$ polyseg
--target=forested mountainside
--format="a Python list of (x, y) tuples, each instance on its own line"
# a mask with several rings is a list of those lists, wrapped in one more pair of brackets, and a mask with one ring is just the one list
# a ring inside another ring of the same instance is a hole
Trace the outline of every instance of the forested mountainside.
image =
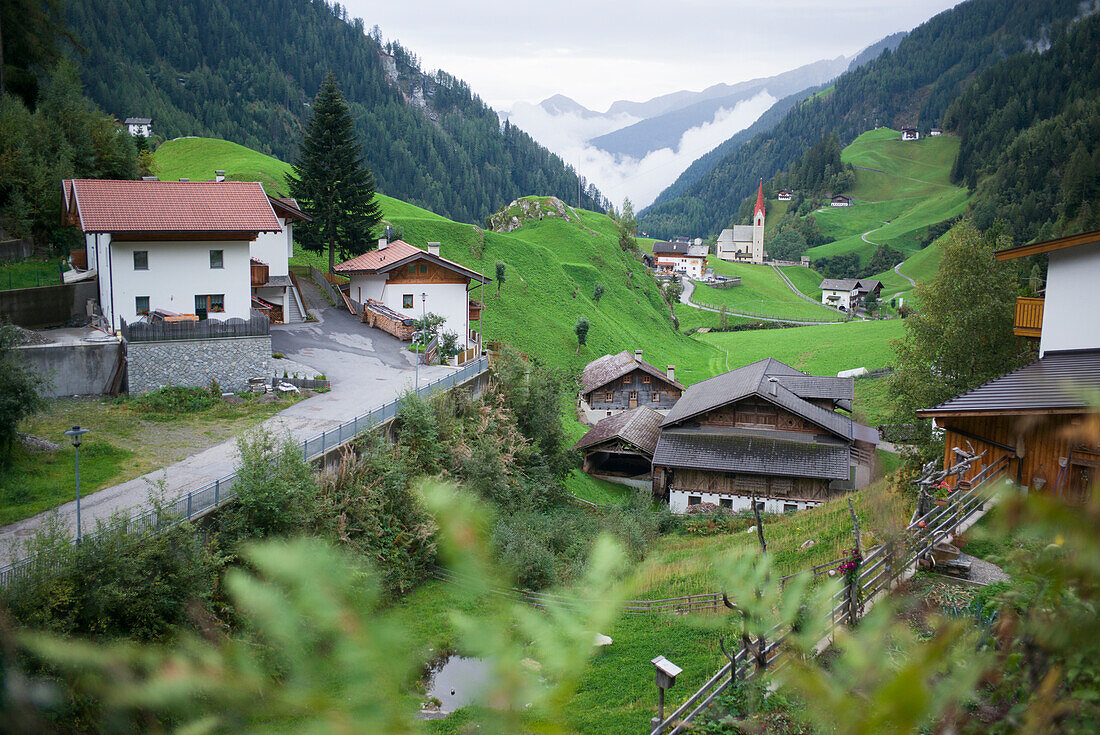
[(819, 95), (791, 109), (779, 124), (729, 153), (714, 168), (675, 199), (661, 201), (640, 213), (639, 227), (653, 236), (664, 237), (681, 234), (700, 236), (717, 232), (734, 220), (742, 199), (748, 196), (761, 178), (769, 178), (794, 163), (802, 153), (825, 134), (835, 132), (845, 146), (862, 132), (880, 125), (895, 127), (916, 126), (923, 129), (940, 124), (950, 103), (964, 91), (979, 71), (1048, 39), (1059, 40), (1082, 11), (1078, 0), (1054, 0), (1038, 3), (1021, 0), (969, 0), (915, 28), (892, 52), (885, 52), (875, 60), (838, 78), (831, 93)]
[[(444, 73), (424, 74), (415, 55), (394, 43), (383, 44), (378, 31), (368, 34), (362, 20), (349, 20), (346, 9), (317, 0), (68, 0), (65, 14), (85, 53), (73, 52), (90, 98), (120, 119), (130, 116), (152, 117), (156, 134), (168, 138), (194, 135), (224, 138), (293, 161), (309, 104), (327, 72), (335, 74), (352, 110), (368, 163), (381, 191), (461, 221), (478, 222), (517, 197), (529, 194), (555, 195), (573, 205), (578, 199), (578, 176), (572, 169), (513, 125), (500, 125), (497, 115), (461, 81)], [(580, 207), (602, 210), (599, 191), (582, 181)]]
[(1100, 15), (1083, 19), (1045, 53), (1027, 52), (1009, 58), (985, 71), (947, 111), (946, 125), (961, 136), (961, 146), (952, 174), (957, 182), (976, 189), (972, 209), (977, 224), (984, 229), (998, 219), (1007, 224), (1005, 231), (1018, 243), (1100, 228)]

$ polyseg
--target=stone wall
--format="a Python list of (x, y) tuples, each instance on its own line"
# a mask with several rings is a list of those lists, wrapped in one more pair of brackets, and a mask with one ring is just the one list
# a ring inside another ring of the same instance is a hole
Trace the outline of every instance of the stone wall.
[(129, 342), (127, 348), (129, 391), (132, 395), (144, 394), (166, 386), (208, 387), (215, 380), (223, 391), (239, 392), (248, 389), (248, 379), (254, 377), (270, 377), (271, 341), (270, 335), (263, 336), (148, 342)]

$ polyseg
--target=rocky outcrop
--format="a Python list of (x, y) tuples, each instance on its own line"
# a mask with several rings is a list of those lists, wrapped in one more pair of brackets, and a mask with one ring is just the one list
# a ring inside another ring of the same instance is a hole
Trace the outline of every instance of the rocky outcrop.
[(580, 223), (580, 217), (573, 208), (566, 205), (556, 197), (527, 197), (515, 200), (502, 210), (490, 216), (489, 221), (489, 226), (492, 231), (500, 233), (507, 233), (518, 229), (528, 222), (544, 219), (546, 217), (558, 217), (567, 222)]

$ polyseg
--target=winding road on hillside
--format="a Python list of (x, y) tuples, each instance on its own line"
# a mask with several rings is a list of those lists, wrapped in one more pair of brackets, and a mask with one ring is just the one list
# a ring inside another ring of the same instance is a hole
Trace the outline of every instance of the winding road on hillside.
[[(811, 325), (832, 324), (839, 323), (834, 321), (809, 321), (793, 319), (761, 316), (756, 314), (736, 311), (728, 308), (725, 313), (731, 316), (736, 316), (769, 322), (799, 325)], [(680, 302), (694, 308), (721, 314), (722, 309), (696, 303), (691, 298), (695, 288), (694, 282), (687, 278), (680, 278), (683, 288), (680, 298)]]
[(834, 311), (841, 314), (846, 314), (846, 313), (834, 307), (820, 303), (802, 292), (794, 284), (778, 266), (773, 265), (771, 266), (792, 292), (807, 302), (815, 304)]

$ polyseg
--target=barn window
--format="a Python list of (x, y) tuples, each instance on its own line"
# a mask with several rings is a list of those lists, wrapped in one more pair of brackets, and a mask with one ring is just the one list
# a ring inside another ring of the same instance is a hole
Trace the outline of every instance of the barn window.
[(651, 376), (646, 375), (642, 377), (642, 383), (645, 384), (650, 384), (651, 382)]
[(792, 513), (798, 511), (798, 505), (794, 503), (785, 503), (783, 509), (784, 513)]
[(723, 508), (732, 509), (732, 498), (721, 498), (719, 501), (719, 506)]
[(605, 392), (604, 397), (605, 402), (612, 402), (613, 400), (613, 392)]
[(637, 401), (638, 397), (638, 391), (630, 391), (629, 394), (629, 400), (636, 401)]
[(632, 377), (630, 376), (625, 376), (622, 381), (623, 386), (624, 385), (630, 385), (632, 381)]
[(403, 294), (402, 299), (402, 308), (407, 309), (414, 308), (414, 294)]
[(659, 402), (661, 398), (660, 399), (661, 396), (660, 391), (654, 391), (652, 394), (652, 401), (655, 402)]
[(701, 496), (688, 496), (688, 504), (689, 506), (701, 504), (702, 500)]

